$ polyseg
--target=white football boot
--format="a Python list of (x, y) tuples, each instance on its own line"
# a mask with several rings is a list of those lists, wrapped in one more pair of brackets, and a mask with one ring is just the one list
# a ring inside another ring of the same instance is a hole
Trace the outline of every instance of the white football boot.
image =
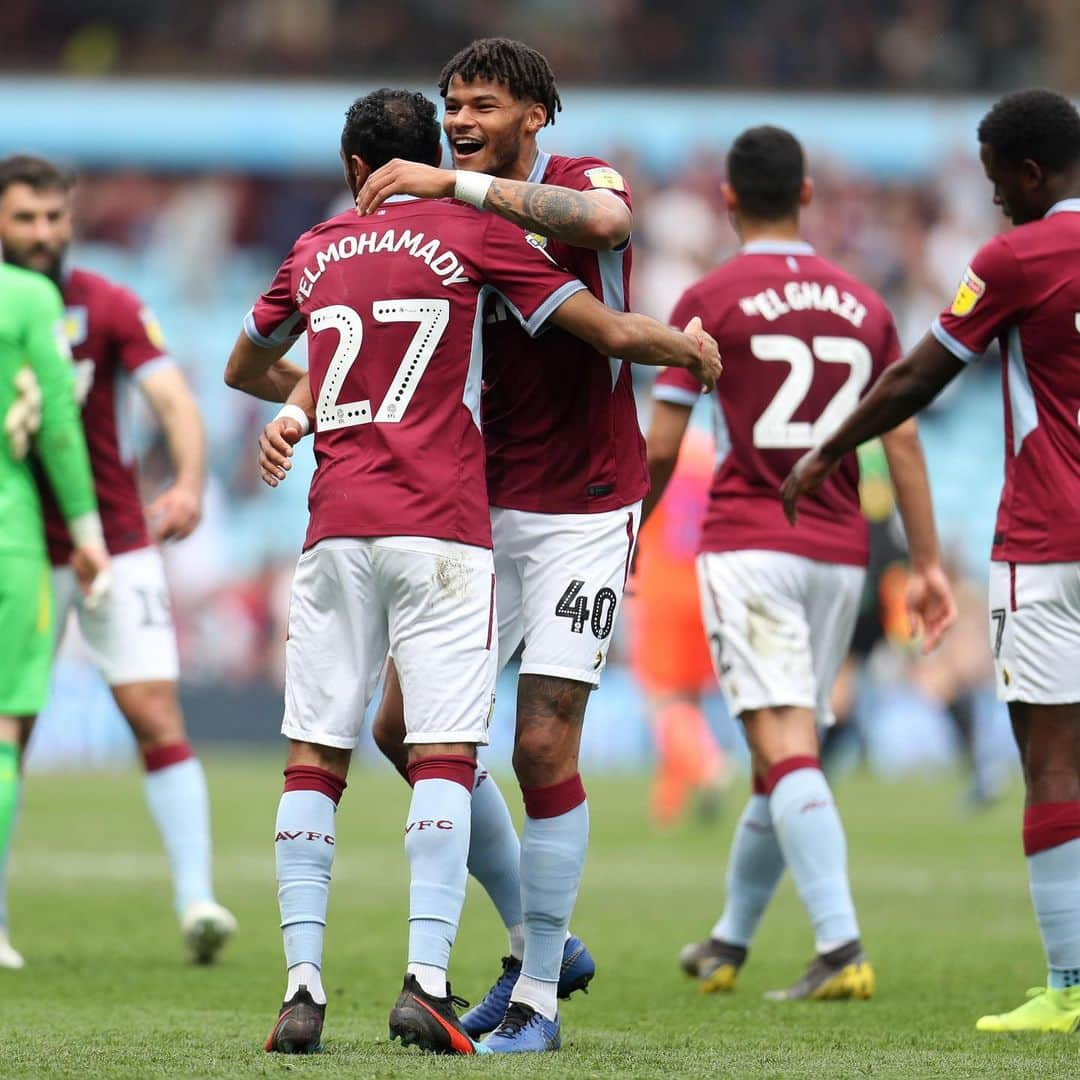
[(25, 961), (21, 954), (11, 945), (6, 927), (0, 927), (0, 969), (19, 970), (25, 966)]
[(181, 917), (181, 931), (191, 959), (198, 964), (212, 964), (222, 948), (235, 933), (238, 927), (237, 920), (227, 909), (213, 901), (204, 901), (191, 904)]

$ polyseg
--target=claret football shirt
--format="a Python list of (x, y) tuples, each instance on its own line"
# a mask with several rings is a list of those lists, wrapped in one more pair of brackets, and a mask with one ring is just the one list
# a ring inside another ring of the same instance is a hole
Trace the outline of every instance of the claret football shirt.
[[(485, 354), (483, 408), (491, 504), (498, 507), (549, 514), (581, 514), (619, 509), (642, 499), (649, 488), (644, 446), (636, 411), (630, 367), (617, 358), (608, 359), (580, 340), (556, 328), (531, 340), (497, 302), (489, 306), (484, 336)], [(528, 239), (577, 276), (597, 298), (618, 311), (630, 310), (631, 244), (610, 251), (587, 250), (533, 234)], [(585, 191), (603, 190), (631, 207), (631, 191), (621, 174), (599, 158), (550, 155), (541, 151), (527, 180)]]
[(964, 274), (954, 300), (933, 325), (932, 332), (941, 344), (963, 362), (976, 361), (996, 338), (1001, 342), (1005, 433), (1005, 479), (998, 512), (992, 559), (1017, 563), (1080, 562), (1080, 198), (1056, 203), (1043, 218), (994, 237), (979, 250)]
[[(553, 311), (586, 285), (561, 268), (516, 225), (459, 203), (395, 197), (368, 218), (349, 210), (302, 234), (245, 321), (246, 333), (256, 344), (273, 345), (307, 332), (310, 381), (316, 403), (315, 450), (317, 466), (309, 496), (310, 521), (305, 548), (327, 537), (417, 535), (491, 547), (480, 403), (483, 355), (481, 338), (486, 300), (495, 294), (530, 336), (540, 331)], [(538, 360), (532, 353), (516, 358), (523, 371)]]
[[(857, 455), (848, 454), (818, 492), (800, 502), (798, 524), (793, 528), (785, 519), (778, 491), (789, 471), (803, 454), (837, 429), (882, 371), (900, 356), (893, 318), (876, 292), (819, 255), (805, 242), (762, 242), (747, 244), (741, 252), (696, 283), (682, 296), (670, 320), (680, 326), (696, 313), (718, 343), (725, 368), (714, 393), (718, 459), (699, 550), (710, 552), (754, 549), (777, 550), (822, 561), (862, 566), (868, 559), (868, 529), (859, 504)], [(659, 400), (692, 406), (702, 387), (682, 369), (665, 369), (657, 379), (653, 395)]]

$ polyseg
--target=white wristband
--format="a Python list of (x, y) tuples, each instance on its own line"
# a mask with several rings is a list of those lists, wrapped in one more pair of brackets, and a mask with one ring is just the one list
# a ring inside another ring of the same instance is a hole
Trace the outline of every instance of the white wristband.
[(80, 515), (68, 522), (68, 531), (75, 546), (80, 547), (95, 545), (104, 548), (105, 544), (101, 520), (98, 511), (91, 511)]
[(296, 421), (300, 427), (302, 437), (305, 436), (311, 431), (311, 425), (306, 413), (298, 406), (287, 402), (281, 409), (274, 419), (288, 418)]
[(489, 189), (495, 177), (489, 174), (456, 170), (455, 177), (454, 198), (482, 209)]

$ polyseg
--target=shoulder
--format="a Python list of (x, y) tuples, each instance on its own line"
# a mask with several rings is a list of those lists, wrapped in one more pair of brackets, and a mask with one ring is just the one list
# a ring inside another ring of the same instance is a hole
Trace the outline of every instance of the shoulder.
[(3, 296), (16, 299), (21, 303), (47, 304), (51, 306), (59, 306), (60, 294), (53, 282), (40, 273), (23, 269), (9, 264), (0, 264), (0, 280), (3, 284)]
[(76, 268), (70, 271), (64, 283), (64, 298), (67, 303), (79, 303), (97, 308), (116, 310), (137, 310), (143, 305), (134, 291), (98, 273)]
[(586, 156), (573, 157), (554, 154), (550, 156), (544, 176), (544, 183), (559, 184), (584, 190), (596, 189), (629, 192), (629, 186), (622, 174), (608, 162), (598, 157)]

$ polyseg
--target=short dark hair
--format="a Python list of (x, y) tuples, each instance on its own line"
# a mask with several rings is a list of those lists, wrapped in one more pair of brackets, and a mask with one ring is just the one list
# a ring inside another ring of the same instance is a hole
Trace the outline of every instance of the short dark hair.
[(505, 85), (515, 99), (539, 102), (545, 107), (547, 115), (546, 124), (554, 124), (557, 113), (562, 107), (553, 72), (546, 58), (540, 53), (520, 41), (499, 37), (476, 39), (455, 55), (443, 68), (438, 83), (441, 95), (445, 99), (452, 78), (457, 74), (466, 84), (480, 78)]
[(441, 133), (435, 104), (419, 92), (382, 88), (357, 99), (347, 111), (341, 139), (342, 149), (346, 156), (358, 155), (373, 171), (395, 158), (438, 166), (441, 153)]
[(1001, 98), (982, 119), (978, 128), (978, 140), (992, 149), (996, 158), (1015, 165), (1029, 158), (1045, 169), (1057, 171), (1067, 168), (1080, 160), (1080, 114), (1070, 100), (1057, 92), (1044, 89), (1030, 89), (1011, 93)]
[(727, 170), (728, 180), (736, 194), (740, 208), (751, 217), (765, 221), (781, 219), (797, 211), (805, 170), (804, 152), (799, 141), (785, 129), (767, 125), (747, 129), (736, 138), (727, 155)]
[(39, 192), (55, 190), (66, 192), (70, 191), (75, 181), (73, 173), (43, 158), (26, 154), (16, 154), (0, 160), (0, 195), (14, 184), (25, 184)]

